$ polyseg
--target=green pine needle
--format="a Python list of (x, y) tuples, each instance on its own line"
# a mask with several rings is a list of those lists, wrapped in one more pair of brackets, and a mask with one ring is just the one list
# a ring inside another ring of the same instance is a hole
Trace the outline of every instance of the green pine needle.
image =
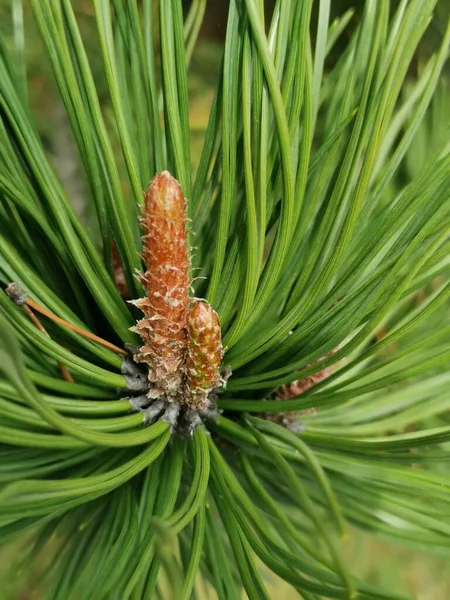
[[(375, 600), (404, 598), (395, 590), (381, 590), (355, 577), (340, 544), (350, 524), (387, 540), (450, 557), (449, 415), (450, 342), (450, 158), (447, 60), (450, 46), (450, 26), (435, 20), (437, 0), (367, 1), (358, 13), (350, 10), (331, 22), (332, 1), (277, 0), (272, 13), (262, 0), (231, 0), (222, 60), (197, 169), (192, 169), (189, 81), (207, 0), (193, 0), (186, 16), (180, 0), (93, 0), (92, 5), (64, 0), (13, 0), (7, 10), (1, 6), (0, 90), (0, 541), (23, 544), (4, 583), (6, 599), (33, 587), (47, 600), (199, 599), (200, 580), (222, 600), (270, 598), (266, 571), (274, 572), (306, 600), (323, 598)], [(218, 398), (218, 412), (190, 437), (175, 437), (164, 420), (145, 423), (120, 355), (78, 333), (84, 329), (122, 348), (139, 340), (130, 330), (137, 316), (127, 301), (143, 294), (134, 272), (142, 269), (139, 217), (143, 191), (155, 173), (167, 169), (179, 180), (187, 199), (192, 232), (195, 295), (207, 298), (220, 316), (225, 349), (224, 362), (234, 373)], [(37, 47), (49, 102), (65, 114), (85, 211), (56, 171), (49, 147), (55, 131), (46, 132), (32, 86)], [(13, 281), (32, 301), (75, 327), (75, 331), (36, 313), (45, 331), (30, 318), (29, 306), (12, 302), (5, 290)], [(432, 55), (421, 50), (422, 41), (437, 22), (441, 37)], [(113, 241), (128, 290), (125, 300), (117, 290)]]

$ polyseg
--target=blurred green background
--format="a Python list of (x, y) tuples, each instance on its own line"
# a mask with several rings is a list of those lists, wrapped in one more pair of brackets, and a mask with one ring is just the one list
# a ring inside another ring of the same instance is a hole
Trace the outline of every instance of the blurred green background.
[[(370, 583), (375, 583), (398, 593), (403, 593), (418, 600), (450, 600), (450, 566), (442, 559), (375, 539), (352, 529), (348, 537), (342, 544), (343, 551), (354, 572)], [(29, 100), (46, 147), (80, 216), (89, 224), (90, 208), (85, 201), (83, 180), (80, 175), (76, 150), (66, 118), (55, 87), (50, 68), (34, 26), (26, 2), (24, 2), (24, 18), (26, 37), (27, 76), (29, 83)], [(220, 0), (208, 0), (205, 18), (198, 43), (190, 65), (189, 78), (191, 139), (193, 168), (197, 166), (222, 55), (222, 46), (225, 33), (228, 1)], [(0, 600), (36, 600), (40, 599), (36, 574), (41, 568), (45, 569), (45, 556), (31, 570), (32, 574), (18, 571), (14, 563), (27, 539), (0, 550)], [(406, 170), (414, 172), (420, 165), (426, 152), (429, 138), (434, 135), (438, 122), (450, 121), (450, 65), (447, 65), (432, 114), (417, 134), (417, 142), (409, 153), (406, 162)], [(90, 57), (105, 115), (110, 113), (109, 99), (101, 61), (101, 53), (97, 51), (96, 25), (90, 0), (71, 0), (80, 22)], [(439, 0), (436, 15), (410, 69), (409, 77), (412, 83), (420, 70), (425, 58), (433, 51), (450, 16), (450, 0)], [(10, 0), (0, 0), (0, 26), (9, 44), (13, 47), (12, 22), (17, 16), (12, 13)], [(289, 586), (266, 573), (273, 599), (284, 600), (298, 597)], [(360, 0), (352, 3), (347, 0), (332, 0), (332, 18), (355, 6), (355, 16), (349, 27), (354, 27), (364, 3)], [(338, 53), (345, 47), (346, 39), (345, 34), (333, 52)], [(200, 596), (215, 598), (213, 591), (202, 589)], [(267, 14), (271, 12), (272, 0), (267, 0)], [(188, 10), (190, 0), (184, 0), (184, 9)]]

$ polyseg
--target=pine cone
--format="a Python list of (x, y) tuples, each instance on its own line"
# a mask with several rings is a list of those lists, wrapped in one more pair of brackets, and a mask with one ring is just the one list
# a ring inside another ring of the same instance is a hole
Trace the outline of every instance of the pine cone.
[(221, 330), (218, 315), (206, 301), (196, 301), (190, 308), (188, 319), (188, 329), (187, 378), (187, 386), (186, 401), (194, 409), (205, 410), (209, 404), (208, 396), (213, 389), (223, 383), (220, 374), (220, 367), (223, 355), (221, 336)]
[(132, 328), (143, 338), (144, 344), (135, 356), (135, 361), (147, 363), (149, 368), (150, 398), (157, 398), (163, 395), (169, 400), (179, 399), (184, 387), (185, 363), (187, 344), (187, 336), (188, 290), (190, 282), (186, 227), (186, 202), (180, 185), (166, 170), (153, 178), (145, 195), (144, 216), (140, 219), (145, 234), (143, 238), (143, 258), (147, 272), (137, 275), (145, 290), (147, 296), (132, 302), (146, 315)]

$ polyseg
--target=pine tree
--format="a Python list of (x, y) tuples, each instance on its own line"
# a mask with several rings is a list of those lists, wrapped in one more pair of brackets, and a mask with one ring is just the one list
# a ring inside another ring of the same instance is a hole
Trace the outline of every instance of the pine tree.
[[(193, 599), (196, 580), (212, 587), (220, 600), (269, 598), (262, 564), (293, 587), (304, 600), (324, 598), (398, 599), (397, 590), (380, 590), (354, 576), (342, 553), (341, 538), (355, 526), (388, 540), (448, 556), (450, 551), (449, 417), (449, 228), (450, 150), (443, 69), (450, 45), (450, 25), (443, 32), (435, 53), (421, 61), (413, 82), (408, 75), (423, 35), (432, 26), (437, 0), (366, 1), (357, 16), (351, 10), (330, 23), (330, 1), (279, 0), (269, 16), (262, 0), (231, 0), (222, 63), (197, 170), (191, 167), (188, 86), (189, 65), (207, 2), (195, 0), (184, 18), (180, 0), (94, 0), (87, 18), (72, 0), (31, 0), (23, 5), (15, 0), (0, 46), (0, 542), (23, 540), (15, 573), (0, 585), (5, 590), (19, 573), (51, 600)], [(36, 29), (73, 137), (87, 216), (80, 217), (54, 166), (28, 83), (29, 48)], [(95, 37), (85, 35), (86, 19), (95, 19)]]

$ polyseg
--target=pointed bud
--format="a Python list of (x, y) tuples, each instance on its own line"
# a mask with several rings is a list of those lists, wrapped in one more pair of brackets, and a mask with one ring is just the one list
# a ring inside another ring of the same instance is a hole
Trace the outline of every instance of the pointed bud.
[(220, 367), (223, 355), (221, 337), (221, 330), (218, 315), (206, 301), (197, 301), (191, 307), (188, 318), (188, 348), (186, 373), (187, 377), (187, 401), (192, 408), (203, 410), (207, 408), (209, 403), (208, 396), (211, 390), (223, 383), (220, 376)]
[(150, 396), (154, 398), (165, 395), (168, 399), (176, 399), (183, 390), (187, 336), (188, 289), (190, 284), (186, 226), (186, 202), (180, 184), (166, 171), (153, 177), (145, 196), (144, 212), (141, 222), (144, 233), (143, 240), (143, 258), (147, 271), (139, 276), (147, 296), (134, 303), (143, 311), (145, 316), (133, 329), (143, 338), (144, 344), (134, 359), (148, 364), (149, 370)]

